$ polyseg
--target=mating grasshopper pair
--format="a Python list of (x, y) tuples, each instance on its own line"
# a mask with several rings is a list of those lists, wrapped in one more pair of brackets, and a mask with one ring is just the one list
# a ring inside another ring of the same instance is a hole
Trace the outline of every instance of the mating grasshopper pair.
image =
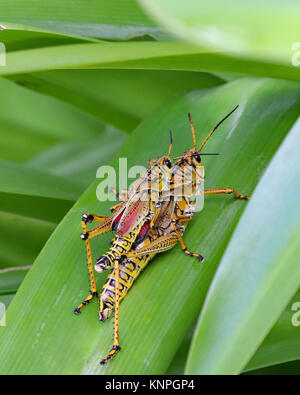
[[(112, 269), (100, 295), (100, 303), (99, 318), (102, 322), (107, 319), (115, 308), (114, 344), (108, 355), (100, 362), (103, 364), (114, 356), (120, 348), (119, 343), (119, 303), (126, 295), (133, 283), (147, 263), (158, 253), (171, 248), (179, 241), (182, 249), (187, 255), (203, 260), (202, 256), (188, 250), (183, 239), (183, 234), (187, 224), (192, 219), (195, 209), (195, 195), (203, 199), (205, 194), (231, 194), (240, 199), (250, 199), (245, 195), (241, 195), (231, 188), (227, 188), (204, 190), (204, 167), (201, 159), (201, 155), (215, 155), (201, 153), (202, 148), (219, 125), (235, 111), (237, 107), (214, 127), (202, 143), (198, 151), (196, 147), (196, 136), (190, 113), (189, 118), (193, 139), (193, 147), (187, 151), (172, 164), (170, 158), (172, 146), (172, 137), (169, 149), (168, 155), (150, 162), (148, 171), (135, 182), (130, 190), (121, 193), (120, 197), (122, 201), (111, 208), (112, 216), (101, 216), (90, 214), (84, 214), (82, 218), (83, 232), (81, 236), (86, 244), (91, 291), (87, 298), (74, 311), (77, 315), (83, 306), (89, 303), (97, 293), (91, 253), (90, 239), (110, 230), (116, 231), (116, 235), (112, 241), (110, 250), (96, 261), (95, 270), (101, 272), (107, 269)], [(87, 222), (99, 221), (99, 225), (89, 231), (87, 229)]]

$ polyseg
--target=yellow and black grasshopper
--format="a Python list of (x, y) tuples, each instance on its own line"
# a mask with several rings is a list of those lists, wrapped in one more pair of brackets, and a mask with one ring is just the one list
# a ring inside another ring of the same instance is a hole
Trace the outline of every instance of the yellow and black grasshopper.
[[(110, 230), (116, 231), (116, 235), (108, 252), (97, 260), (95, 267), (96, 271), (100, 272), (114, 266), (115, 260), (119, 260), (121, 256), (128, 252), (138, 237), (141, 242), (146, 233), (142, 231), (145, 223), (152, 225), (159, 212), (160, 201), (160, 197), (163, 191), (169, 184), (171, 176), (171, 167), (170, 157), (172, 146), (172, 135), (170, 131), (170, 143), (168, 155), (159, 158), (150, 162), (150, 167), (147, 172), (136, 181), (128, 192), (123, 192), (124, 200), (111, 208), (112, 216), (102, 216), (86, 213), (82, 217), (82, 226), (83, 232), (80, 237), (85, 241), (86, 246), (88, 267), (90, 282), (90, 292), (86, 299), (74, 310), (74, 314), (79, 314), (82, 307), (90, 303), (94, 296), (97, 296), (97, 292), (91, 252), (90, 239), (100, 235)], [(87, 229), (87, 223), (95, 221), (101, 223), (89, 231)]]
[[(204, 190), (204, 167), (201, 161), (201, 150), (208, 139), (217, 128), (236, 108), (219, 122), (202, 143), (201, 147), (197, 151), (195, 133), (190, 114), (189, 118), (193, 135), (194, 146), (182, 155), (172, 167), (172, 176), (170, 186), (164, 190), (160, 197), (160, 204), (151, 222), (147, 221), (138, 229), (143, 229), (144, 239), (132, 244), (130, 251), (120, 255), (120, 259), (114, 259), (114, 268), (107, 281), (100, 296), (100, 307), (99, 318), (104, 321), (115, 307), (115, 319), (114, 344), (108, 356), (100, 362), (104, 363), (112, 358), (119, 349), (119, 300), (124, 298), (132, 284), (141, 271), (156, 254), (171, 248), (179, 241), (183, 250), (186, 254), (203, 260), (202, 256), (191, 252), (187, 249), (182, 237), (187, 223), (191, 220), (194, 213), (194, 195), (201, 194), (223, 193), (233, 193), (237, 198), (250, 199), (244, 195), (240, 195), (231, 188)], [(105, 265), (101, 270), (112, 266), (112, 261), (109, 266)], [(118, 215), (122, 214), (124, 211), (119, 210)], [(116, 214), (113, 218), (118, 218)]]
[[(136, 279), (149, 262), (156, 255), (155, 251), (150, 251), (141, 255), (128, 258), (126, 254), (122, 256), (120, 261), (116, 263), (113, 269), (108, 276), (107, 280), (102, 289), (100, 297), (100, 309), (99, 314), (102, 318), (102, 321), (106, 320), (111, 314), (114, 309), (115, 311), (114, 336), (113, 335), (114, 343), (109, 353), (100, 363), (103, 364), (112, 359), (120, 348), (119, 343), (119, 303), (124, 298)], [(134, 244), (131, 251), (137, 251), (141, 248), (145, 248), (153, 243), (157, 237), (159, 239), (159, 231), (160, 215), (162, 214), (159, 214), (153, 228), (149, 228), (146, 236), (143, 241)], [(162, 206), (161, 211), (165, 210)], [(185, 230), (182, 227), (182, 232)]]
[[(201, 262), (204, 258), (199, 254), (190, 252), (187, 248), (177, 224), (185, 224), (191, 220), (195, 211), (195, 197), (199, 196), (201, 200), (207, 194), (228, 194), (232, 193), (237, 199), (250, 199), (248, 196), (238, 193), (232, 188), (204, 189), (204, 166), (201, 160), (201, 155), (215, 155), (201, 153), (202, 148), (213, 133), (237, 108), (237, 106), (215, 126), (202, 143), (198, 151), (196, 147), (196, 137), (191, 115), (188, 114), (193, 136), (193, 147), (180, 156), (173, 166), (172, 176), (169, 190), (164, 192), (162, 198), (168, 202), (168, 212), (172, 213), (172, 223), (173, 231), (170, 231), (169, 225), (167, 220), (167, 231), (148, 245), (138, 249), (136, 252), (132, 250), (126, 254), (128, 258), (135, 256), (140, 256), (145, 253), (154, 252), (160, 252), (170, 248), (179, 241), (182, 249), (184, 253), (190, 256), (197, 257)], [(160, 221), (160, 227), (162, 227), (162, 218)]]
[(190, 114), (189, 117), (194, 142), (193, 147), (182, 155), (172, 168), (172, 177), (169, 189), (164, 191), (162, 198), (163, 202), (153, 227), (149, 228), (148, 234), (143, 242), (133, 246), (129, 252), (122, 257), (122, 262), (117, 265), (109, 275), (100, 296), (100, 311), (104, 319), (107, 319), (115, 307), (114, 344), (109, 354), (100, 362), (103, 364), (113, 358), (119, 348), (119, 301), (124, 298), (135, 280), (148, 263), (157, 253), (165, 251), (171, 248), (179, 241), (182, 249), (188, 256), (197, 257), (200, 261), (204, 260), (202, 256), (191, 252), (187, 249), (182, 236), (186, 227), (187, 223), (191, 220), (194, 213), (195, 203), (194, 197), (197, 195), (203, 199), (204, 194), (219, 193), (234, 193), (236, 197), (243, 199), (249, 199), (246, 195), (240, 195), (231, 188), (227, 188), (208, 190), (204, 191), (204, 167), (201, 161), (201, 150), (208, 139), (217, 128), (235, 109), (231, 113), (226, 116), (222, 121), (218, 123), (203, 142), (199, 150), (196, 147), (196, 138), (194, 128)]

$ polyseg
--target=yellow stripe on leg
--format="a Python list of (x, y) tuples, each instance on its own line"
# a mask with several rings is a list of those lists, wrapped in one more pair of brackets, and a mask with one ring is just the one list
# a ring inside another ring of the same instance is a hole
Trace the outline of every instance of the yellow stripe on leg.
[(100, 362), (101, 365), (103, 365), (113, 358), (120, 349), (121, 349), (120, 346), (113, 346), (107, 357), (103, 358)]
[(120, 303), (119, 294), (119, 263), (118, 259), (116, 259), (114, 268), (115, 274), (115, 315), (114, 336), (114, 344), (107, 357), (106, 357), (100, 361), (100, 364), (103, 365), (108, 361), (112, 359), (120, 349), (119, 342), (119, 301)]

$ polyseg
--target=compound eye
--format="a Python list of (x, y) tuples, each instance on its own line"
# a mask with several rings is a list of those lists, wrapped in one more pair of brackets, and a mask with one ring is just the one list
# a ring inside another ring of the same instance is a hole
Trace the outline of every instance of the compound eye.
[(195, 160), (199, 163), (201, 162), (201, 158), (199, 154), (195, 154), (197, 155), (194, 155)]
[(172, 165), (169, 159), (167, 159), (165, 160), (165, 164), (170, 170), (172, 166)]

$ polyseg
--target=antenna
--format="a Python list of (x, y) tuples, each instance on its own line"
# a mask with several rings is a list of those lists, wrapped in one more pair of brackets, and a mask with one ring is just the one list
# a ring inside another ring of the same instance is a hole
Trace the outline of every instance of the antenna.
[(170, 137), (170, 143), (168, 155), (170, 158), (173, 142), (172, 131), (171, 130), (169, 131)]
[(195, 149), (196, 147), (196, 138), (193, 122), (191, 116), (190, 112), (189, 114), (188, 112), (188, 116), (190, 124), (191, 129), (193, 136), (193, 145)]
[(235, 111), (239, 106), (238, 104), (234, 109), (221, 120), (212, 130), (207, 136), (202, 143), (198, 152), (200, 153), (200, 152), (207, 141), (218, 127)]

